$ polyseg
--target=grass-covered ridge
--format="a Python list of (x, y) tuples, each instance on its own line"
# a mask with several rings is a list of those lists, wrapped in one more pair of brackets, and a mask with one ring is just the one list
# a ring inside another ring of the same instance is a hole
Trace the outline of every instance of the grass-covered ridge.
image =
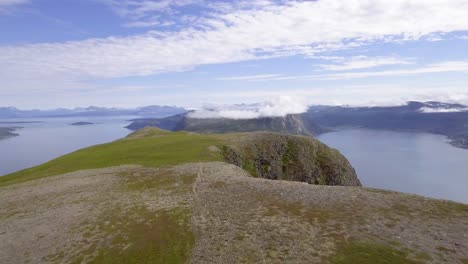
[(190, 162), (223, 160), (217, 152), (209, 151), (209, 147), (224, 144), (221, 139), (212, 135), (197, 134), (185, 132), (170, 132), (152, 128), (148, 128), (133, 133), (126, 138), (109, 143), (90, 147), (76, 151), (53, 160), (41, 165), (0, 177), (0, 186), (4, 186), (27, 181), (85, 169), (103, 168), (121, 165), (135, 165), (154, 166), (175, 165)]
[(167, 166), (193, 162), (224, 161), (238, 166), (248, 171), (251, 175), (269, 179), (307, 182), (311, 184), (361, 186), (354, 170), (344, 156), (335, 150), (310, 137), (297, 136), (266, 132), (219, 134), (201, 134), (182, 131), (172, 132), (148, 127), (135, 132), (120, 140), (79, 150), (41, 165), (14, 173), (0, 178), (0, 186), (8, 185), (81, 170), (104, 168), (122, 165), (140, 165), (152, 167)]

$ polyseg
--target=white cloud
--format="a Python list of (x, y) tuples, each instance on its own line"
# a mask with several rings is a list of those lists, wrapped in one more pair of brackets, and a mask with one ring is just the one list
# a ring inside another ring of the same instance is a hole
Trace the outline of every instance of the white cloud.
[(29, 0), (0, 0), (0, 7), (3, 6), (11, 6), (15, 5), (24, 4), (29, 2)]
[(0, 0), (0, 15), (3, 14), (7, 14), (14, 10), (16, 6), (29, 3), (29, 0)]
[[(221, 78), (224, 80), (236, 80), (259, 81), (274, 81), (297, 80), (341, 80), (375, 77), (401, 76), (440, 73), (468, 73), (468, 61), (447, 61), (427, 65), (411, 69), (397, 70), (368, 71), (354, 72), (344, 72), (328, 74), (295, 75), (254, 75), (255, 78), (249, 78), (249, 76), (244, 76)], [(344, 68), (357, 69), (351, 65)], [(335, 68), (331, 68), (337, 70), (342, 68)]]
[(282, 117), (288, 114), (296, 114), (306, 112), (309, 106), (300, 98), (296, 98), (287, 96), (280, 96), (261, 103), (252, 104), (248, 105), (244, 104), (240, 105), (224, 105), (216, 106), (212, 105), (203, 107), (202, 109), (198, 109), (191, 113), (189, 113), (189, 117), (194, 118), (218, 118), (241, 119), (250, 119), (266, 117)]
[[(213, 16), (207, 12), (215, 12), (216, 14), (225, 13), (229, 13), (238, 10), (251, 10), (275, 5), (274, 1), (264, 0), (239, 0), (235, 1), (215, 0), (96, 0), (110, 7), (118, 16), (132, 20), (136, 20), (157, 14), (164, 14), (171, 15), (181, 13), (179, 9), (184, 8), (189, 6), (193, 6), (206, 12), (202, 12), (204, 14), (197, 14), (208, 17)], [(184, 19), (184, 16), (172, 16), (171, 19), (178, 20)], [(282, 1), (276, 1), (276, 4), (280, 4)]]
[(375, 71), (369, 72), (347, 72), (335, 74), (313, 75), (307, 76), (303, 76), (300, 78), (305, 78), (327, 80), (347, 79), (362, 78), (373, 77), (394, 76), (411, 75), (428, 74), (435, 73), (458, 72), (464, 72), (468, 73), (468, 61), (448, 61), (444, 62), (436, 63), (414, 69), (398, 70)]
[(139, 18), (143, 17), (149, 13), (169, 11), (176, 7), (186, 6), (187, 5), (194, 4), (198, 0), (160, 0), (156, 1), (146, 0), (141, 1), (129, 0), (97, 0), (107, 5), (118, 15), (122, 17)]
[(174, 25), (174, 22), (168, 21), (163, 20), (158, 17), (152, 17), (144, 20), (132, 21), (124, 23), (123, 26), (126, 27), (132, 28), (133, 27), (141, 27), (139, 28), (148, 27), (152, 27), (156, 26), (161, 27), (165, 27)]
[[(281, 5), (268, 1), (257, 1), (254, 9), (231, 6), (225, 9), (230, 12), (213, 13), (199, 22), (196, 26), (170, 32), (149, 32), (145, 34), (125, 37), (112, 37), (60, 43), (31, 44), (19, 46), (0, 46), (0, 77), (4, 83), (10, 84), (5, 89), (29, 89), (15, 84), (29, 80), (39, 86), (41, 82), (53, 82), (57, 79), (80, 81), (89, 79), (152, 75), (164, 72), (189, 70), (199, 65), (227, 63), (280, 56), (303, 55), (311, 56), (317, 53), (355, 47), (366, 43), (415, 40), (445, 32), (468, 30), (468, 17), (465, 12), (468, 8), (468, 1), (464, 0), (322, 0), (318, 1), (287, 1)], [(180, 6), (194, 1), (129, 1), (124, 1), (134, 7), (120, 10), (123, 16), (130, 14), (135, 17), (148, 14), (149, 10), (163, 9), (176, 3)], [(353, 63), (343, 67), (357, 66)]]
[(412, 64), (411, 60), (394, 57), (375, 57), (375, 58), (364, 56), (355, 56), (348, 58), (343, 58), (335, 61), (339, 63), (335, 64), (330, 64), (320, 65), (321, 69), (332, 71), (340, 71), (362, 69), (371, 68), (383, 66), (393, 65)]
[(264, 98), (274, 98), (279, 97), (285, 94), (293, 94), (296, 98), (300, 98), (304, 101), (306, 105), (341, 105), (364, 106), (381, 106), (400, 105), (404, 104), (408, 101), (435, 101), (468, 105), (468, 86), (455, 86), (443, 84), (436, 84), (419, 86), (399, 84), (381, 84), (380, 82), (366, 85), (343, 85), (328, 87), (313, 87), (297, 89), (287, 87), (275, 89), (247, 89), (236, 91), (223, 91), (206, 94), (200, 94), (196, 92), (190, 95), (190, 103), (199, 101), (224, 103), (241, 102), (256, 102), (260, 101)]
[(448, 108), (450, 109), (442, 108), (435, 108), (427, 107), (423, 107), (419, 109), (420, 112), (425, 113), (449, 113), (460, 112), (464, 112), (468, 111), (468, 108)]
[(267, 79), (276, 78), (281, 76), (283, 75), (277, 74), (262, 74), (258, 75), (249, 75), (237, 76), (225, 77), (217, 78), (217, 80), (228, 81), (248, 81), (263, 80)]

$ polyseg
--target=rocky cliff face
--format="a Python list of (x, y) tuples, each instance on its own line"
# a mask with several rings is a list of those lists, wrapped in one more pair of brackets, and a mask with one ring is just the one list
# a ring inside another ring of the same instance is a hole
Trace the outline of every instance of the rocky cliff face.
[(321, 143), (317, 140), (307, 137), (294, 136), (272, 133), (262, 132), (247, 134), (228, 145), (223, 148), (222, 152), (226, 161), (243, 168), (255, 176), (268, 179), (306, 182), (310, 184), (326, 185), (362, 186), (353, 168), (345, 157), (336, 150), (329, 147)]

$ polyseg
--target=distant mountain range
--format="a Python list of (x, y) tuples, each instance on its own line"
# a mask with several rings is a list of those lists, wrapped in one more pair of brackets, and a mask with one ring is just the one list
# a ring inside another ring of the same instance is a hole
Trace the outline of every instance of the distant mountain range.
[[(291, 134), (306, 135), (315, 135), (340, 128), (347, 127), (354, 127), (374, 129), (415, 131), (440, 134), (448, 136), (454, 146), (468, 149), (468, 106), (460, 104), (452, 104), (432, 101), (424, 102), (411, 101), (404, 105), (384, 107), (364, 107), (330, 106), (322, 105), (310, 107), (306, 113), (300, 114), (290, 114), (283, 117), (266, 117), (251, 119), (205, 118), (193, 118), (186, 109), (172, 106), (149, 106), (131, 109), (97, 107), (93, 106), (85, 108), (45, 110), (20, 110), (14, 107), (0, 107), (0, 118), (79, 117), (104, 116), (119, 116), (126, 115), (141, 116), (142, 118), (131, 120), (132, 122), (127, 128), (135, 130), (148, 126), (158, 127), (165, 130), (176, 131), (182, 130), (205, 133), (249, 132), (256, 131), (268, 131)], [(247, 107), (254, 107), (249, 105), (243, 105)]]
[(190, 112), (182, 114), (176, 115), (164, 118), (151, 118), (135, 119), (127, 128), (135, 130), (150, 126), (172, 131), (188, 131), (204, 133), (217, 133), (240, 132), (267, 131), (298, 135), (313, 135), (325, 132), (322, 128), (314, 124), (308, 117), (301, 114), (290, 114), (283, 117), (267, 117), (251, 119), (206, 118), (194, 118), (190, 117)]
[(163, 106), (153, 105), (149, 106), (130, 109), (116, 108), (111, 108), (91, 106), (90, 107), (69, 109), (62, 108), (50, 110), (21, 110), (15, 107), (0, 107), (0, 118), (34, 118), (57, 117), (70, 117), (77, 116), (81, 117), (100, 116), (118, 116), (127, 115), (155, 117), (164, 117), (178, 114), (186, 112), (187, 110), (183, 108), (172, 106)]
[(424, 132), (446, 135), (452, 140), (452, 144), (457, 147), (468, 148), (468, 107), (460, 104), (450, 104), (438, 102), (422, 102), (410, 101), (406, 105), (387, 107), (351, 107), (329, 106), (311, 107), (308, 112), (304, 114), (314, 123), (325, 129), (332, 129), (342, 127), (357, 127), (374, 129), (397, 130)]
[(191, 118), (189, 112), (164, 118), (149, 118), (135, 119), (127, 128), (135, 130), (148, 126), (158, 127), (165, 130), (176, 131), (182, 130), (205, 133), (247, 132), (256, 131), (270, 131), (282, 133), (305, 135), (315, 135), (340, 128), (347, 127), (354, 127), (374, 129), (414, 131), (440, 134), (448, 136), (452, 140), (452, 144), (457, 147), (468, 148), (468, 107), (460, 104), (452, 104), (437, 102), (420, 102), (412, 101), (403, 106), (380, 107), (356, 107), (334, 106), (313, 106), (304, 114), (291, 114), (284, 117), (268, 117), (253, 119), (202, 118)]

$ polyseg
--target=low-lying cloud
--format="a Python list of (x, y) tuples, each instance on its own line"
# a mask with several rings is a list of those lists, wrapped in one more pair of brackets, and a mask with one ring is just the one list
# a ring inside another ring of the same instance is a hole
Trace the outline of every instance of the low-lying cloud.
[(267, 117), (283, 117), (289, 114), (296, 114), (306, 112), (308, 108), (308, 104), (301, 100), (302, 99), (288, 96), (281, 96), (261, 103), (249, 104), (227, 105), (207, 105), (190, 113), (188, 117), (201, 119), (206, 118), (217, 118), (240, 119), (251, 119)]
[(468, 112), (468, 108), (436, 108), (424, 107), (418, 110), (423, 113), (447, 113), (464, 112)]

